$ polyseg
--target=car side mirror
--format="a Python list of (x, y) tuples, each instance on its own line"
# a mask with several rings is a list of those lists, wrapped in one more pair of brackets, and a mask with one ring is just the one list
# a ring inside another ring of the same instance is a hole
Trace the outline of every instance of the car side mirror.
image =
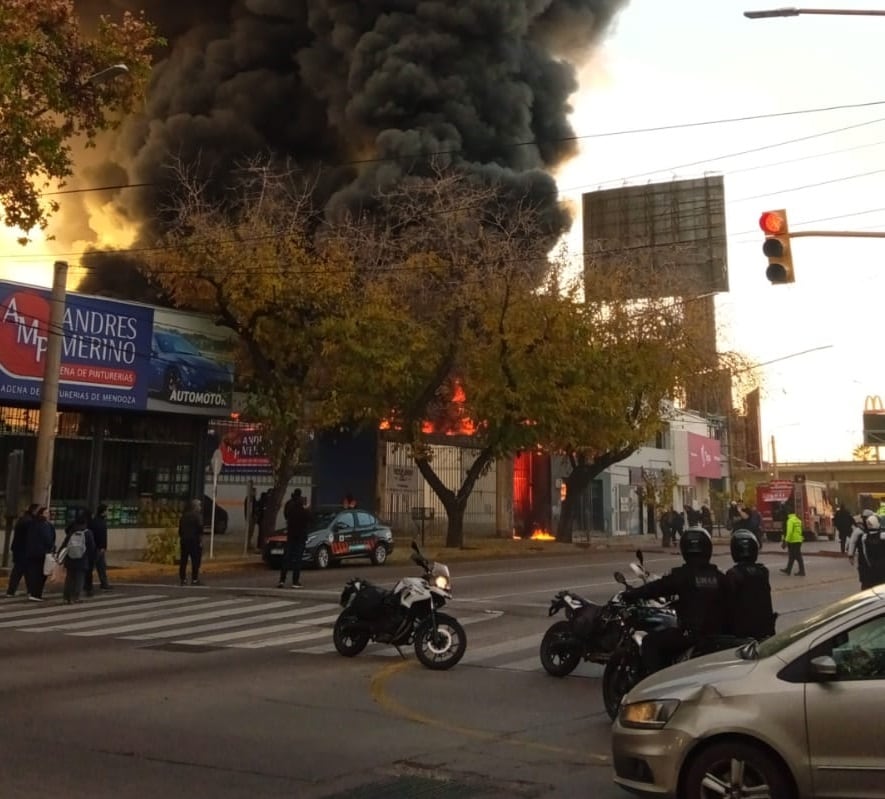
[(823, 680), (830, 679), (837, 676), (838, 670), (837, 664), (833, 658), (829, 656), (820, 656), (812, 659), (810, 663), (812, 674), (816, 677)]
[(614, 579), (619, 583), (625, 586), (628, 586), (626, 578), (622, 572), (616, 571), (614, 574)]
[(332, 528), (333, 532), (338, 532), (344, 529), (345, 525), (341, 522), (337, 522), (333, 524)]

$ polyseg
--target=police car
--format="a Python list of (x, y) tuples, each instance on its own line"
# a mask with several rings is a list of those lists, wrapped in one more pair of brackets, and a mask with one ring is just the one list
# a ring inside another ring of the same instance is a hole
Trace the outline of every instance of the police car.
[[(370, 512), (359, 508), (342, 508), (338, 506), (321, 506), (313, 511), (302, 562), (323, 570), (334, 563), (355, 558), (368, 558), (374, 565), (383, 565), (394, 548), (393, 531)], [(281, 568), (286, 542), (286, 531), (283, 527), (267, 539), (262, 550), (263, 560), (272, 568)]]

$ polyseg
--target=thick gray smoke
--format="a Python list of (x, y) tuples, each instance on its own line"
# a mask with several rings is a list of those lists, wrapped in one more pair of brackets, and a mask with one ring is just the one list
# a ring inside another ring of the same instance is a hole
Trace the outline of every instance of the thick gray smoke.
[(329, 176), (327, 209), (359, 207), (376, 187), (427, 169), (431, 155), (443, 153), (456, 165), (481, 177), (495, 176), (543, 207), (552, 235), (565, 231), (569, 221), (558, 202), (555, 183), (549, 172), (574, 152), (568, 100), (577, 88), (574, 67), (589, 53), (625, 0), (183, 0), (78, 0), (78, 11), (87, 18), (121, 9), (143, 9), (170, 43), (154, 73), (144, 116), (125, 126), (105, 175), (93, 171), (91, 180), (151, 184), (146, 188), (121, 191), (120, 200), (137, 221), (151, 220), (173, 187), (170, 162), (196, 163), (222, 189), (226, 175), (249, 155), (273, 155), (289, 158), (309, 168), (323, 167)]

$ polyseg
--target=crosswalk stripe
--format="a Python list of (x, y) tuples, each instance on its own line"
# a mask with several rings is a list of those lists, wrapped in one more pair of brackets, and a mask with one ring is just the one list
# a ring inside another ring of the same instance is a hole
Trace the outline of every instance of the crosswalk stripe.
[(238, 598), (224, 601), (211, 603), (200, 608), (203, 612), (187, 614), (183, 616), (165, 617), (147, 621), (141, 621), (144, 617), (140, 615), (136, 617), (139, 621), (114, 627), (104, 627), (83, 632), (75, 632), (74, 635), (85, 637), (90, 637), (106, 635), (110, 636), (138, 631), (178, 625), (184, 623), (238, 615), (252, 612), (253, 608), (243, 605)]
[(503, 642), (479, 647), (472, 647), (468, 644), (467, 650), (463, 662), (485, 661), (503, 654), (514, 653), (521, 652), (530, 647), (537, 647), (539, 640), (536, 634), (515, 639), (509, 639)]
[[(135, 597), (115, 597), (111, 599), (105, 599), (95, 600), (95, 604), (91, 601), (84, 604), (75, 606), (43, 605), (36, 606), (32, 604), (23, 607), (22, 611), (6, 612), (7, 606), (0, 606), (0, 620), (10, 620), (26, 618), (31, 619), (40, 619), (50, 615), (63, 613), (68, 617), (79, 615), (92, 615), (98, 612), (103, 612), (107, 606), (133, 605), (167, 598), (161, 594)], [(7, 627), (14, 626), (19, 621), (12, 621), (8, 623), (4, 622), (0, 626)], [(97, 608), (100, 602), (101, 608)]]
[[(123, 620), (131, 617), (132, 609), (114, 608), (110, 615), (99, 613), (78, 613), (76, 617), (69, 617), (65, 615), (64, 610), (59, 614), (51, 618), (42, 619), (39, 628), (32, 625), (23, 625), (18, 628), (27, 633), (39, 633), (60, 630), (66, 632), (72, 632), (76, 630), (87, 630), (93, 627), (106, 626), (116, 620)], [(168, 613), (170, 609), (188, 605), (201, 604), (209, 601), (209, 597), (202, 598), (172, 599), (167, 599), (146, 603), (139, 606), (137, 611), (141, 619), (148, 619)], [(85, 617), (86, 621), (79, 621)], [(95, 616), (104, 616), (96, 619)]]
[(330, 636), (330, 632), (328, 628), (304, 631), (290, 636), (278, 636), (233, 644), (231, 646), (234, 648), (251, 649), (264, 648), (271, 646), (287, 645), (313, 639)]
[[(177, 637), (181, 635), (187, 635), (241, 627), (246, 624), (252, 624), (256, 623), (256, 618), (234, 619), (189, 627), (144, 634), (123, 636), (125, 640), (143, 641)], [(325, 610), (335, 606), (322, 604), (313, 606), (294, 608), (289, 610), (269, 613), (262, 613), (260, 617), (261, 622), (275, 621), (280, 619), (304, 616)], [(273, 603), (257, 606), (249, 606), (248, 610), (273, 607)], [(287, 600), (285, 604), (290, 604)]]
[(224, 633), (217, 635), (185, 640), (177, 640), (173, 643), (192, 645), (200, 645), (222, 643), (227, 641), (238, 640), (274, 632), (284, 631), (291, 632), (293, 627), (302, 626), (313, 626), (335, 620), (338, 614), (302, 621), (286, 623), (236, 632)]

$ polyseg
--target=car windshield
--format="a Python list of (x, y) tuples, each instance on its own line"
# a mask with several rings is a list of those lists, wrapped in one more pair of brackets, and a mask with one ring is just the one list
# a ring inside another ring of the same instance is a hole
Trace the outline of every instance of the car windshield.
[(746, 656), (751, 658), (755, 655), (760, 658), (768, 657), (777, 653), (797, 640), (811, 633), (839, 617), (871, 603), (879, 601), (877, 597), (871, 594), (862, 598), (852, 595), (815, 611), (791, 627), (763, 641), (750, 650), (742, 650), (747, 652)]
[(319, 531), (329, 527), (337, 516), (337, 512), (329, 511), (321, 511), (313, 513), (309, 528), (309, 532)]
[(161, 352), (194, 355), (200, 355), (200, 351), (184, 338), (176, 335), (170, 334), (158, 333), (156, 337), (159, 348)]

